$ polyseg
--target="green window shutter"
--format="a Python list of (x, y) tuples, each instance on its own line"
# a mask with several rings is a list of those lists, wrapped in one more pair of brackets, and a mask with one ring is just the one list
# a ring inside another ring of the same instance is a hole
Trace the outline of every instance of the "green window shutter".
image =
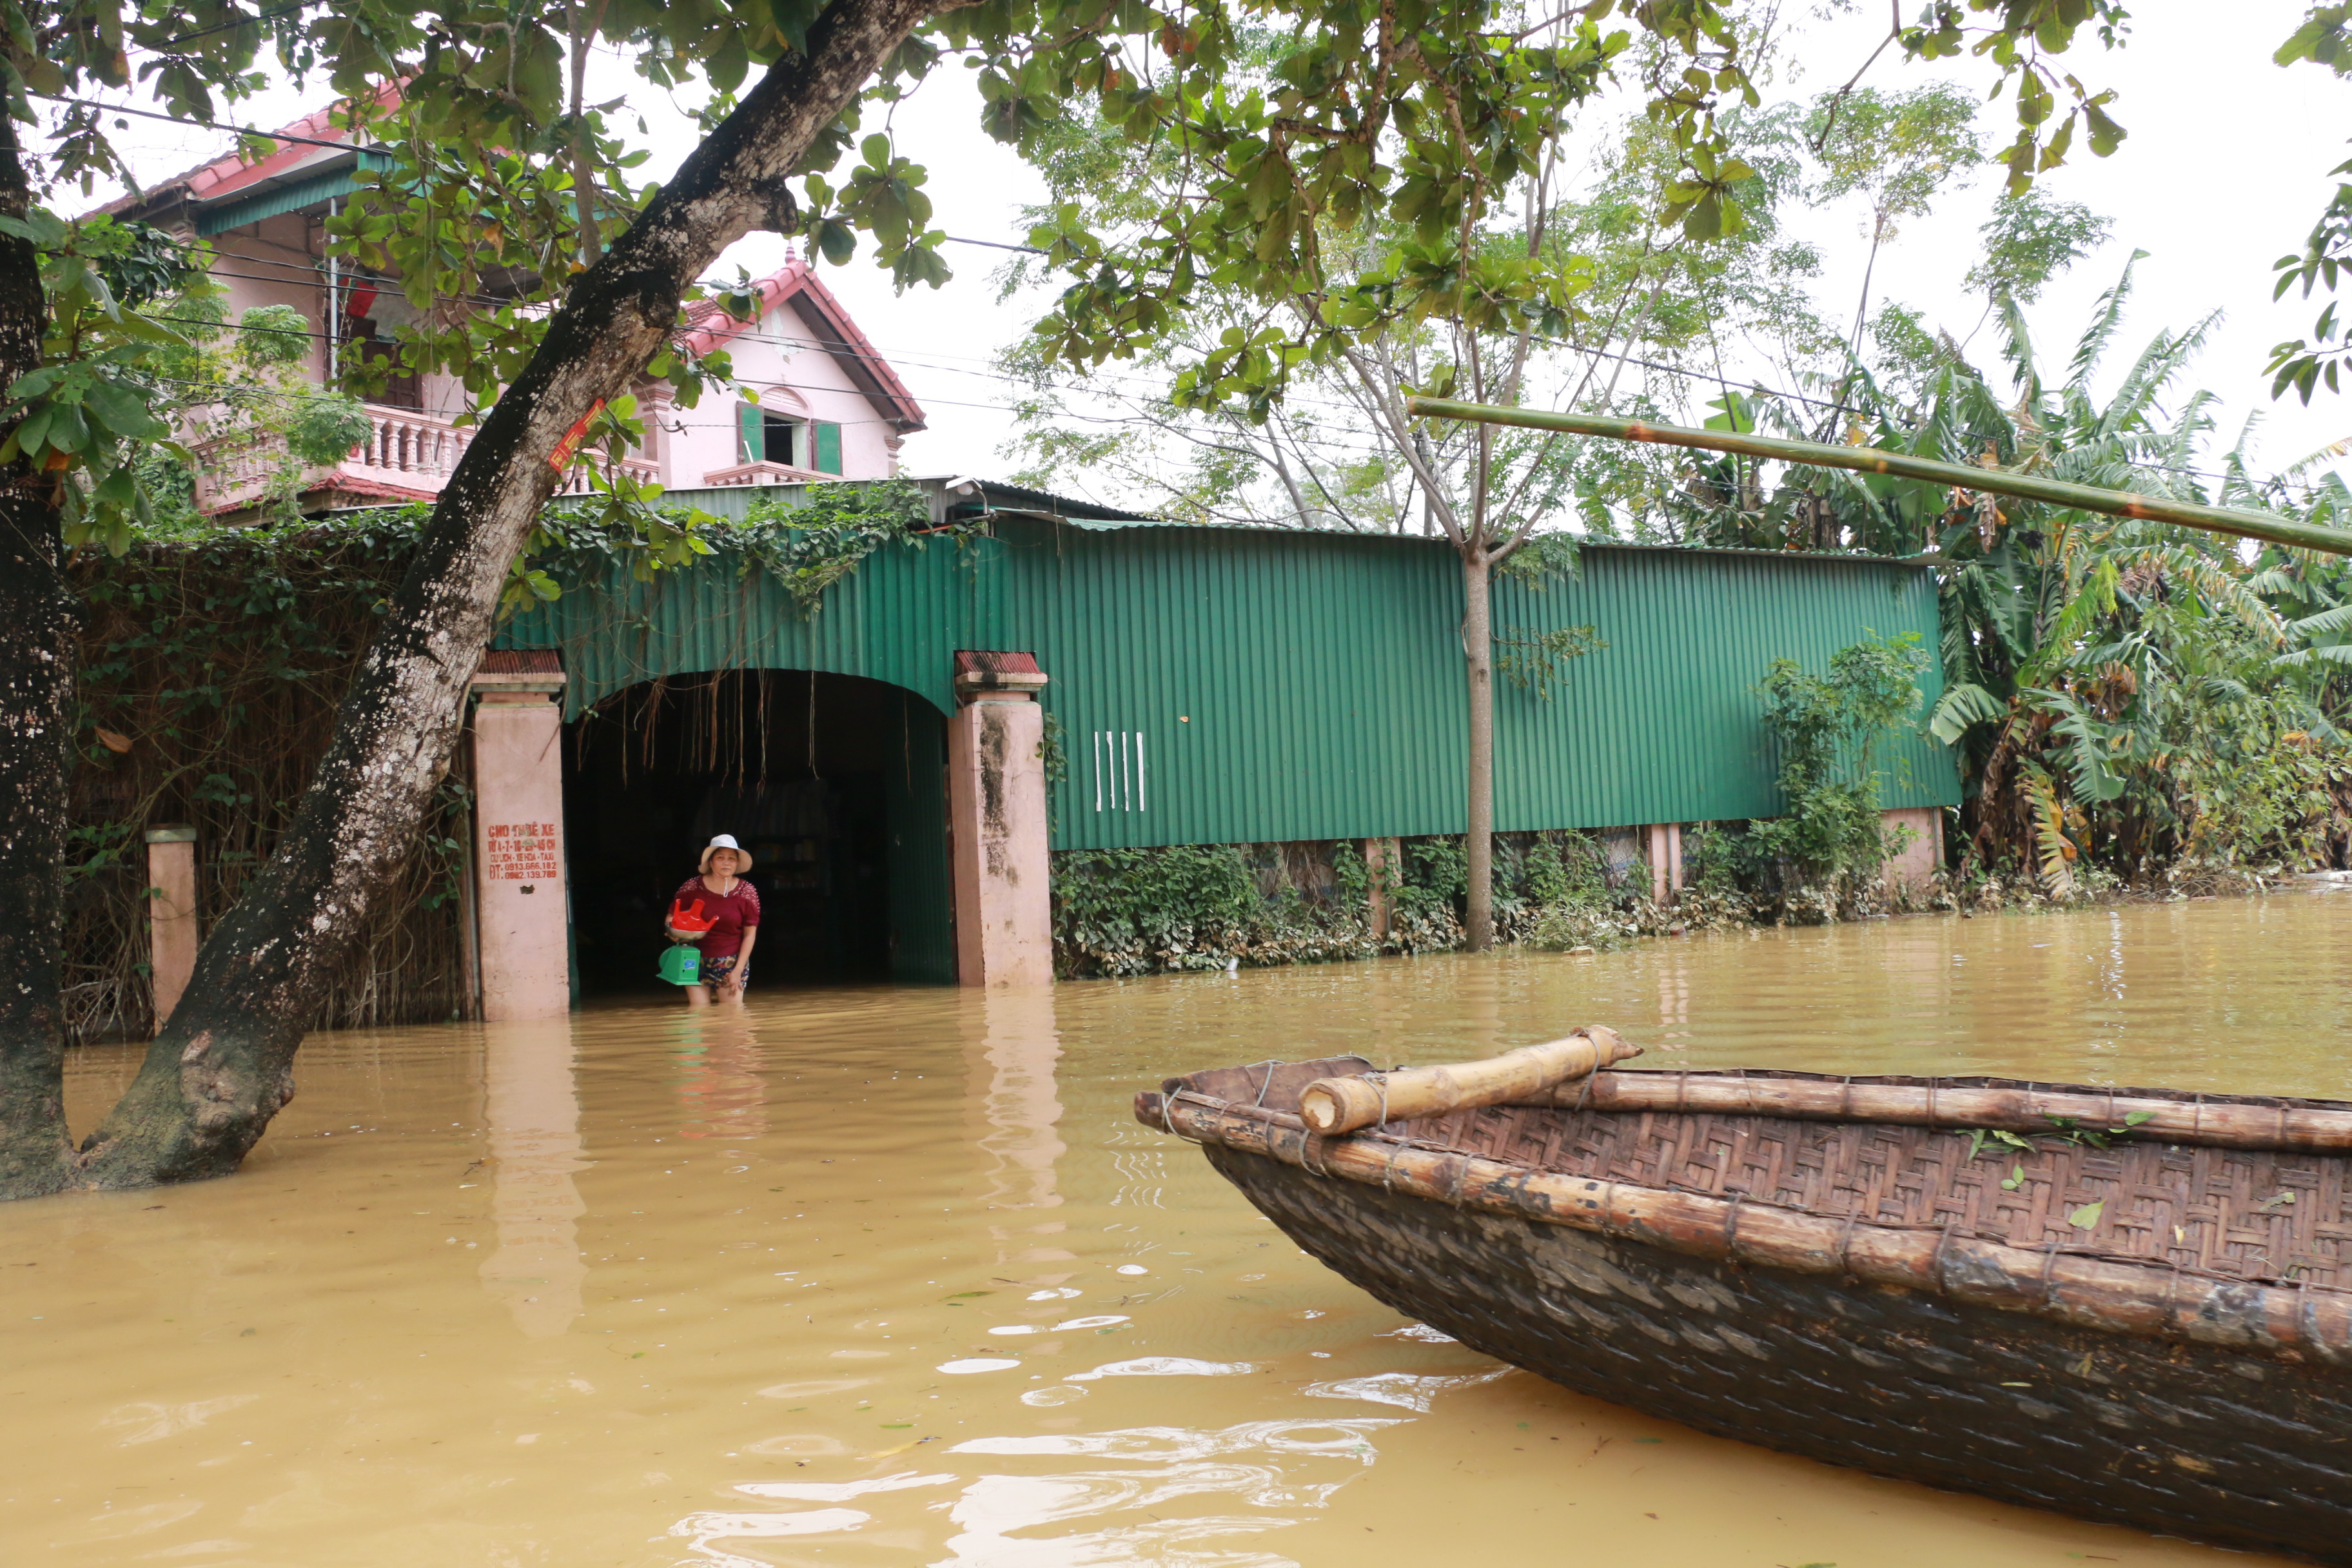
[(739, 462), (750, 463), (762, 460), (764, 454), (764, 432), (762, 412), (757, 405), (745, 402), (738, 402), (739, 430)]
[(814, 468), (817, 471), (836, 475), (843, 473), (841, 448), (841, 428), (837, 424), (819, 423), (813, 426), (815, 437)]

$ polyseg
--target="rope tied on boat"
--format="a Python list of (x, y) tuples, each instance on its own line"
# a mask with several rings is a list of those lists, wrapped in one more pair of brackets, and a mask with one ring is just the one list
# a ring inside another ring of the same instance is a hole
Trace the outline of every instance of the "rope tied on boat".
[(1163, 1126), (1169, 1132), (1181, 1140), (1202, 1146), (1211, 1140), (1187, 1133), (1173, 1121), (1171, 1107), (1179, 1100), (1186, 1100), (1212, 1109), (1221, 1109), (1223, 1102), (1188, 1089), (1180, 1089), (1171, 1093), (1164, 1093), (1160, 1096), (1160, 1108)]

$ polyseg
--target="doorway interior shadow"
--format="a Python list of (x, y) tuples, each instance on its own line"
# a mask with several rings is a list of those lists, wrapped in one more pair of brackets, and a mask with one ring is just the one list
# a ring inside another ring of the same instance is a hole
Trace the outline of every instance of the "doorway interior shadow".
[(669, 990), (656, 974), (667, 905), (714, 834), (730, 833), (755, 856), (750, 879), (761, 900), (761, 930), (751, 963), (753, 986), (866, 979), (950, 983), (954, 977), (947, 837), (945, 716), (919, 694), (883, 681), (815, 671), (764, 669), (679, 675), (624, 689), (566, 727), (564, 789), (575, 967), (583, 995)]

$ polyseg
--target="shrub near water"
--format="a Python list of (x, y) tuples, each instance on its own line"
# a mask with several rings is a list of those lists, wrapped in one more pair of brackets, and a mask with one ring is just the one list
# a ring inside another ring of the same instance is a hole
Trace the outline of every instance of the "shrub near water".
[(1334, 905), (1317, 907), (1292, 889), (1270, 899), (1262, 895), (1240, 845), (1069, 851), (1055, 856), (1053, 879), (1057, 969), (1069, 975), (1128, 975), (1167, 971), (1224, 968), (1234, 963), (1265, 963), (1367, 956), (1375, 951), (1367, 920)]
[[(1056, 970), (1066, 977), (1110, 976), (1350, 959), (1453, 950), (1462, 940), (1467, 864), (1461, 837), (1403, 839), (1399, 862), (1378, 872), (1391, 911), (1386, 939), (1374, 935), (1369, 901), (1376, 876), (1355, 840), (1061, 852), (1053, 858)], [(1496, 921), (1503, 939), (1558, 951), (1614, 947), (1664, 922), (1619, 876), (1612, 881), (1602, 846), (1585, 834), (1559, 832), (1497, 836)]]

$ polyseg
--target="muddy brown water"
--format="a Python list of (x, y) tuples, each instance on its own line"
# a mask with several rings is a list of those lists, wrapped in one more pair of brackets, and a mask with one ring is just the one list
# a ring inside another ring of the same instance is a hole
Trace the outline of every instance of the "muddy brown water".
[[(237, 1178), (162, 1192), (48, 1200), (0, 1212), (0, 1563), (300, 1565), (1322, 1564), (1564, 1562), (1711, 1568), (2263, 1561), (1867, 1477), (1693, 1434), (1506, 1369), (1398, 1317), (1300, 1254), (1185, 1148), (1131, 1121), (1130, 1094), (1172, 1070), (1352, 1050), (1399, 1062), (1487, 1054), (1592, 1019), (1618, 1025), (1660, 1063), (1955, 1072), (2352, 1098), (2352, 893), (1694, 938), (1584, 959), (1515, 953), (1076, 984), (1023, 999), (927, 988), (767, 992), (741, 1014), (640, 1005), (587, 1011), (564, 1026), (442, 1027), (320, 1036), (303, 1052), (300, 1095)], [(78, 1126), (128, 1077), (131, 1052), (86, 1050), (72, 1067)]]

